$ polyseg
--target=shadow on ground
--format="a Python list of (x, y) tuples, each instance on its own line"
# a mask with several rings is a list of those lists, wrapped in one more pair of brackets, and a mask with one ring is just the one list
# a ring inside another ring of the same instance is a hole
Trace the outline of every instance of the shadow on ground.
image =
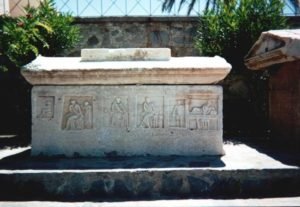
[[(221, 156), (175, 156), (177, 155), (169, 156), (135, 156), (131, 157), (121, 156), (113, 156), (113, 155), (101, 158), (91, 157), (84, 158), (80, 157), (73, 158), (59, 157), (30, 157), (30, 149), (29, 149), (20, 153), (13, 153), (13, 149), (26, 146), (26, 143), (18, 143), (18, 137), (14, 136), (6, 137), (3, 136), (0, 140), (0, 151), (8, 151), (2, 160), (0, 157), (0, 169), (9, 169), (13, 170), (18, 169), (84, 169), (125, 169), (148, 168), (205, 168), (209, 167), (216, 168), (221, 168), (225, 166), (225, 163), (221, 160)], [(278, 144), (264, 138), (261, 139), (257, 138), (225, 138), (225, 143), (228, 142), (232, 144), (245, 144), (261, 153), (265, 154), (270, 157), (286, 165), (296, 166), (300, 167), (300, 154), (299, 150), (291, 148), (283, 147), (283, 145)]]
[(148, 168), (184, 168), (219, 167), (223, 167), (226, 165), (221, 161), (220, 156), (188, 156), (190, 157), (173, 155), (169, 156), (134, 156), (130, 157), (122, 156), (114, 156), (99, 158), (92, 157), (84, 158), (79, 157), (75, 158), (55, 157), (30, 157), (30, 149), (22, 152), (14, 155), (3, 158), (0, 162), (0, 169), (57, 169), (125, 169)]

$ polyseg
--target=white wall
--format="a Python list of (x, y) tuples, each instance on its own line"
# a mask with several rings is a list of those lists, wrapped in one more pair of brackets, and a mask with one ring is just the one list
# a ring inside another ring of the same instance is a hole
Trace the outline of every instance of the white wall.
[(34, 7), (38, 6), (41, 0), (0, 0), (0, 15), (3, 14), (9, 14), (12, 16), (16, 16), (25, 15), (24, 10), (23, 8), (29, 5)]
[(0, 15), (7, 14), (9, 14), (9, 0), (0, 0)]

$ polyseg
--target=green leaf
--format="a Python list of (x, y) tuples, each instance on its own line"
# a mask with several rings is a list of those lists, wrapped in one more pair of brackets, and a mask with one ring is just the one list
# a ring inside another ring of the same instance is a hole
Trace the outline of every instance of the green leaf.
[[(79, 41), (80, 37), (79, 27), (72, 25), (73, 17), (68, 14), (61, 14), (55, 10), (55, 4), (54, 0), (44, 0), (38, 8), (28, 7), (24, 8), (28, 15), (16, 18), (4, 16), (0, 16), (0, 24), (2, 25), (0, 35), (1, 42), (0, 49), (0, 54), (4, 55), (18, 67), (29, 62), (39, 54), (48, 55), (52, 56), (61, 53), (64, 49), (68, 49), (74, 46)], [(5, 62), (2, 68), (4, 68), (10, 63)]]
[(240, 70), (243, 66), (244, 57), (248, 51), (263, 31), (274, 29), (287, 28), (286, 18), (281, 15), (283, 4), (281, 0), (232, 0), (228, 1), (222, 0), (217, 0), (215, 8), (209, 8), (199, 19), (199, 24), (197, 34), (198, 34), (195, 40), (195, 46), (202, 54), (210, 56), (217, 55), (225, 57), (233, 66), (233, 70)]

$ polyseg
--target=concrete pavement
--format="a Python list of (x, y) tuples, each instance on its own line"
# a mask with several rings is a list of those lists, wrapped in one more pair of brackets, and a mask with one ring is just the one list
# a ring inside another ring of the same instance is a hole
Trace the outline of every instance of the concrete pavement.
[(54, 207), (189, 207), (212, 206), (300, 206), (300, 197), (282, 197), (280, 198), (272, 198), (250, 199), (236, 199), (228, 200), (206, 199), (201, 199), (179, 200), (167, 200), (145, 201), (138, 201), (116, 202), (103, 202), (99, 203), (95, 202), (42, 202), (38, 201), (22, 202), (0, 202), (0, 207)]

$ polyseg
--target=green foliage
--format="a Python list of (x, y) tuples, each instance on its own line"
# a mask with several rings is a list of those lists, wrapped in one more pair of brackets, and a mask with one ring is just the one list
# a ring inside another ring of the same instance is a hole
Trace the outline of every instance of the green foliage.
[[(175, 3), (175, 0), (164, 0), (163, 4), (162, 5), (162, 11), (166, 11), (170, 13)], [(189, 5), (187, 13), (189, 15), (191, 12), (196, 2), (196, 0), (193, 0), (189, 2)], [(183, 4), (187, 3), (187, 0), (180, 0), (180, 2), (179, 6), (178, 11), (180, 11), (183, 5)], [(207, 4), (211, 3), (210, 2), (210, 0), (207, 0)]]
[[(266, 132), (268, 127), (268, 112), (267, 105), (268, 107), (267, 77), (265, 71), (257, 71), (255, 72), (245, 69), (244, 58), (247, 53), (263, 31), (267, 31), (273, 29), (279, 29), (287, 27), (285, 18), (282, 14), (283, 5), (282, 0), (217, 0), (214, 8), (208, 9), (200, 19), (200, 23), (198, 29), (198, 35), (196, 39), (196, 46), (202, 54), (210, 56), (217, 55), (224, 57), (228, 62), (232, 64), (232, 72), (222, 83), (224, 91), (224, 108), (235, 108), (241, 112), (236, 114), (224, 111), (224, 123), (228, 123), (230, 119), (237, 120), (231, 125), (232, 129), (256, 131), (261, 129), (261, 133)], [(250, 125), (243, 117), (247, 117), (246, 120), (253, 120)]]
[(54, 8), (54, 0), (49, 0), (41, 3), (39, 11), (38, 18), (47, 20), (47, 24), (51, 27), (53, 32), (49, 32), (45, 30), (41, 30), (41, 33), (46, 40), (49, 45), (49, 48), (42, 47), (41, 54), (48, 56), (52, 56), (65, 50), (71, 48), (78, 42), (80, 38), (79, 33), (79, 28), (72, 25), (73, 17), (69, 14), (64, 14), (57, 12)]
[(27, 15), (15, 18), (6, 16), (0, 16), (0, 37), (1, 41), (0, 50), (0, 55), (1, 61), (0, 70), (6, 70), (9, 68), (18, 68), (34, 59), (39, 54), (47, 56), (52, 56), (72, 47), (79, 41), (79, 31), (78, 27), (72, 25), (73, 19), (70, 14), (62, 14), (56, 11), (54, 7), (54, 0), (44, 0), (38, 8), (33, 8), (29, 7), (25, 8)]
[(229, 1), (221, 0), (216, 1), (216, 7), (206, 10), (203, 16), (200, 17), (200, 24), (198, 28), (198, 35), (196, 41), (196, 46), (203, 55), (219, 55), (224, 57), (233, 65), (233, 69), (236, 70), (243, 68), (243, 58), (262, 32), (272, 29), (286, 28), (286, 19), (282, 15), (283, 4), (281, 0), (233, 0)]

